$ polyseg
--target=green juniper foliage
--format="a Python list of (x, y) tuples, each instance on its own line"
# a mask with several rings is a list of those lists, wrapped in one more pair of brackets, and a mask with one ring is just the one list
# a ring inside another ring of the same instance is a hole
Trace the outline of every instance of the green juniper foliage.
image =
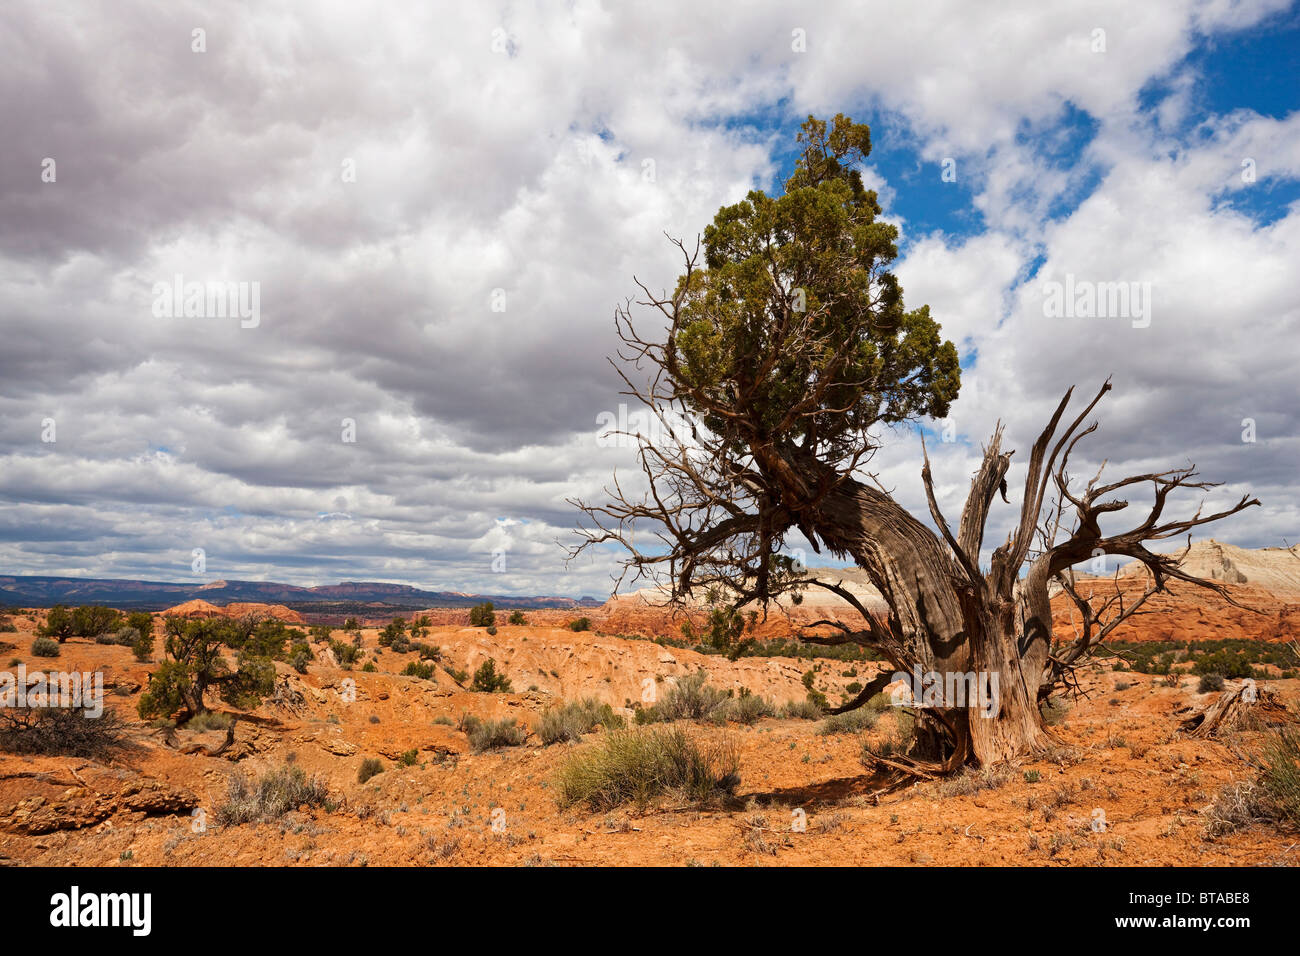
[[(780, 197), (753, 189), (741, 203), (721, 208), (704, 233), (705, 268), (680, 279), (688, 298), (676, 342), (682, 391), (708, 393), (733, 389), (746, 396), (747, 420), (771, 431), (770, 438), (820, 449), (830, 461), (851, 453), (867, 429), (878, 422), (897, 423), (920, 416), (945, 417), (958, 392), (960, 375), (957, 349), (942, 339), (927, 306), (907, 311), (899, 282), (887, 268), (897, 256), (897, 227), (878, 220), (881, 210), (875, 191), (865, 189), (855, 164), (865, 159), (871, 148), (869, 128), (838, 113), (830, 124), (809, 116), (797, 138), (804, 152)], [(798, 350), (782, 351), (780, 341), (806, 322)], [(733, 431), (733, 424), (706, 414), (705, 424), (718, 435)], [(807, 405), (807, 413), (792, 421), (788, 412)]]

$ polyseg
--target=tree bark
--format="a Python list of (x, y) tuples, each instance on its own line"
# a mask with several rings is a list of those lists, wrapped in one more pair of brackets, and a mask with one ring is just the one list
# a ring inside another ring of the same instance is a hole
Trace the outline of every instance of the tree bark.
[(1039, 687), (1050, 638), (1050, 604), (1046, 610), (1046, 629), (1035, 619), (1034, 655), (1023, 654), (1018, 602), (1002, 600), (969, 582), (938, 537), (884, 493), (849, 478), (823, 500), (807, 523), (835, 552), (850, 555), (867, 574), (889, 606), (889, 643), (879, 649), (905, 674), (938, 674), (947, 684), (949, 675), (974, 675), (989, 691), (998, 706), (986, 717), (974, 702), (922, 711), (945, 728), (950, 748), (944, 763), (959, 765), (971, 760), (988, 765), (1041, 750), (1049, 741), (1038, 708)]

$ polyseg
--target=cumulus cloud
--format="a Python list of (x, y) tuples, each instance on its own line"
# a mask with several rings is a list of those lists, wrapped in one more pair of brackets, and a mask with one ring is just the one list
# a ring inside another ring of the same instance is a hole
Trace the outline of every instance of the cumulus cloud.
[[(612, 308), (635, 292), (634, 275), (656, 288), (672, 284), (679, 265), (663, 233), (693, 237), (721, 204), (775, 183), (789, 134), (807, 112), (877, 119), (874, 140), (906, 144), (919, 166), (952, 158), (983, 224), (971, 235), (924, 231), (905, 220), (899, 273), (911, 304), (928, 302), (970, 367), (953, 417), (961, 441), (932, 448), (946, 508), (957, 510), (978, 443), (1001, 417), (1014, 447), (1026, 449), (1065, 385), (1116, 378), (1089, 453), (1118, 471), (1197, 460), (1207, 474), (1267, 500), (1221, 535), (1265, 545), (1295, 520), (1291, 472), (1296, 440), (1292, 342), (1300, 316), (1289, 276), (1300, 251), (1300, 217), (1293, 207), (1262, 223), (1239, 207), (1243, 194), (1300, 176), (1300, 117), (1197, 114), (1187, 53), (1217, 36), (1259, 26), (1284, 5), (1273, 2), (1104, 2), (1049, 10), (1030, 0), (987, 8), (953, 2), (900, 12), (880, 3), (701, 5), (339, 3), (200, 5), (18, 3), (6, 9), (0, 39), (0, 127), (7, 131), (0, 171), (0, 568), (9, 572), (189, 578), (191, 549), (205, 548), (210, 576), (315, 583), (364, 578), (496, 593), (605, 593), (609, 561), (563, 562), (574, 513), (565, 498), (594, 495), (631, 452), (596, 444), (597, 416), (626, 400), (606, 358), (613, 350)], [(1151, 323), (1044, 316), (1043, 284), (1068, 274), (1091, 281), (1151, 283)], [(156, 316), (156, 283), (258, 283), (261, 321)], [(874, 463), (907, 504), (921, 505), (915, 437), (899, 433)], [(906, 186), (872, 165), (866, 178), (888, 204)], [(1171, 92), (1152, 105), (1141, 94), (1156, 80)], [(1257, 422), (1258, 442), (1240, 441), (1244, 418)], [(1240, 177), (1247, 156), (1259, 171), (1254, 183)]]

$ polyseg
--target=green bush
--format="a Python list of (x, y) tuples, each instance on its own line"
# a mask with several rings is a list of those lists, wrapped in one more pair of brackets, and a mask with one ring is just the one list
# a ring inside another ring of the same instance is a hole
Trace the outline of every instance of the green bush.
[(748, 619), (733, 607), (722, 605), (715, 605), (709, 608), (707, 622), (702, 632), (697, 632), (688, 620), (681, 628), (683, 635), (688, 641), (697, 642), (718, 652), (732, 653), (738, 657), (748, 648), (749, 641), (742, 642), (741, 638), (747, 628), (751, 629), (757, 618), (757, 612), (750, 612)]
[(758, 695), (752, 694), (746, 688), (740, 696), (733, 698), (715, 714), (714, 719), (723, 719), (747, 725), (752, 725), (762, 718), (774, 716), (775, 708), (771, 701)]
[(477, 627), (489, 627), (495, 625), (495, 616), (493, 602), (485, 602), (471, 608), (469, 618), (470, 626)]
[(845, 713), (831, 715), (825, 718), (816, 731), (823, 736), (857, 733), (874, 728), (879, 719), (880, 713), (865, 706)]
[(362, 655), (362, 649), (349, 642), (332, 639), (329, 642), (329, 647), (340, 667), (344, 669), (348, 669), (359, 660)]
[(358, 771), (357, 780), (359, 784), (364, 784), (370, 779), (383, 771), (383, 765), (381, 760), (374, 757), (364, 759)]
[[(239, 623), (221, 619), (186, 620), (170, 616), (165, 622), (165, 650), (167, 657), (150, 675), (148, 686), (136, 705), (141, 718), (169, 717), (181, 709), (183, 720), (206, 710), (205, 694), (209, 688), (217, 689), (224, 702), (240, 708), (253, 708), (274, 690), (275, 669), (270, 657), (258, 652), (275, 650), (276, 642), (289, 636), (264, 630), (260, 636)], [(229, 663), (223, 648), (240, 645), (234, 670)]]
[(511, 681), (504, 675), (497, 672), (494, 658), (487, 658), (475, 672), (471, 687), (472, 691), (486, 693), (511, 692)]
[(46, 617), (46, 621), (36, 632), (38, 636), (52, 638), (62, 643), (74, 634), (73, 614), (65, 605), (55, 605), (48, 610)]
[(562, 808), (582, 803), (597, 813), (630, 802), (644, 808), (660, 797), (670, 794), (695, 804), (704, 804), (732, 794), (739, 782), (737, 753), (729, 740), (707, 745), (698, 743), (679, 728), (653, 728), (628, 731), (614, 731), (603, 736), (592, 749), (576, 754), (561, 768), (556, 777), (558, 803)]
[(509, 625), (527, 625), (527, 620), (524, 614), (519, 610), (515, 610), (511, 614), (508, 620)]
[(807, 692), (807, 699), (824, 711), (830, 708), (824, 693), (818, 690), (814, 687), (814, 683), (816, 675), (816, 670), (821, 665), (815, 665), (815, 667), (804, 673), (802, 680)]
[(472, 751), (478, 753), (491, 749), (510, 746), (519, 746), (523, 744), (527, 735), (525, 728), (519, 726), (513, 718), (496, 721), (479, 721), (469, 732), (468, 736)]
[(214, 730), (227, 730), (234, 721), (229, 715), (209, 711), (205, 711), (192, 717), (184, 724), (184, 729), (199, 732), (204, 732)]
[(47, 637), (37, 637), (33, 642), (31, 646), (31, 652), (33, 656), (40, 657), (56, 657), (60, 655), (60, 646), (58, 642)]
[(1206, 673), (1201, 675), (1198, 683), (1197, 692), (1202, 693), (1219, 692), (1223, 690), (1225, 686), (1224, 676), (1216, 673)]
[(413, 748), (401, 753), (398, 759), (398, 763), (403, 766), (415, 766), (418, 762), (418, 750)]
[(290, 664), (296, 672), (303, 674), (307, 673), (308, 666), (314, 659), (314, 655), (309, 645), (305, 643), (299, 643), (294, 645), (290, 649)]
[(409, 661), (401, 673), (406, 676), (411, 676), (423, 679), (429, 679), (433, 677), (435, 672), (435, 666), (430, 663), (426, 663), (418, 661)]
[(143, 634), (152, 634), (154, 627), (154, 619), (152, 613), (145, 611), (138, 611), (128, 613), (125, 618), (126, 626), (133, 628)]
[(1193, 665), (1192, 672), (1198, 675), (1216, 675), (1232, 679), (1251, 678), (1258, 676), (1251, 662), (1249, 654), (1244, 649), (1232, 650), (1225, 648), (1198, 657)]
[(75, 608), (71, 613), (71, 636), (94, 637), (101, 633), (112, 632), (119, 628), (122, 616), (119, 612), (111, 608), (94, 605), (85, 605)]
[(622, 717), (616, 715), (610, 705), (590, 697), (579, 701), (572, 701), (544, 711), (539, 721), (537, 731), (540, 738), (545, 745), (568, 741), (576, 741), (599, 726), (614, 729), (622, 728), (625, 722)]
[(567, 626), (571, 631), (578, 632), (583, 632), (591, 630), (591, 622), (589, 618), (584, 616), (569, 622)]
[(389, 647), (400, 638), (406, 644), (406, 621), (400, 617), (396, 617), (381, 630), (378, 636), (378, 642), (381, 646)]

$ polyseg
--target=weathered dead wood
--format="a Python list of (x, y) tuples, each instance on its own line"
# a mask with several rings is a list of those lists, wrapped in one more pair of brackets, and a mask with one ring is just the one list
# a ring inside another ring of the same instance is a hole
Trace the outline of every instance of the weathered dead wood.
[(1294, 722), (1295, 718), (1274, 692), (1244, 682), (1241, 686), (1222, 692), (1216, 700), (1205, 709), (1181, 720), (1179, 732), (1191, 738), (1213, 738), (1221, 731), (1254, 727), (1276, 728)]

